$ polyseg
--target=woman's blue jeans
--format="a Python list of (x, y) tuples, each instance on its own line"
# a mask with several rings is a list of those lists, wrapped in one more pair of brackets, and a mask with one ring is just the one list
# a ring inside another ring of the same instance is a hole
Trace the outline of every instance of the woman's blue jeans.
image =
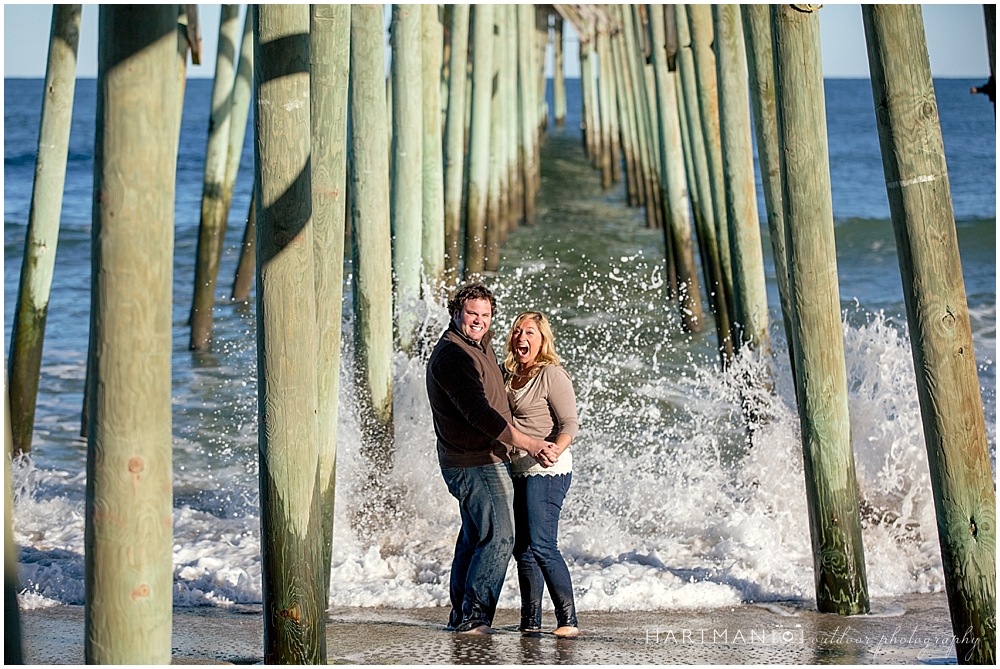
[(512, 552), (514, 533), (512, 501), (513, 493), (509, 462), (466, 468), (442, 468), (442, 474), (452, 495), (459, 501), (462, 526), (456, 545), (450, 581), (450, 596), (452, 607), (448, 627), (461, 633), (482, 625), (491, 626)]
[(541, 628), (543, 585), (547, 587), (554, 606), (558, 626), (578, 626), (570, 574), (557, 546), (558, 525), (562, 504), (571, 482), (571, 473), (558, 475), (534, 475), (514, 477), (514, 507), (515, 529), (514, 556), (517, 562), (521, 602), (521, 630), (535, 630)]

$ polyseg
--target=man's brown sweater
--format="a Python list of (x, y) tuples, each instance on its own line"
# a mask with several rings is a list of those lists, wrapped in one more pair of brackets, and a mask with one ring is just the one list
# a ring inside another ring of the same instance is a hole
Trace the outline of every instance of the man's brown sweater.
[(451, 323), (431, 354), (426, 371), (426, 386), (432, 411), (440, 466), (448, 468), (465, 468), (510, 461), (507, 446), (497, 440), (511, 420), (502, 374), (490, 343), (493, 333), (489, 330), (478, 344), (467, 338)]

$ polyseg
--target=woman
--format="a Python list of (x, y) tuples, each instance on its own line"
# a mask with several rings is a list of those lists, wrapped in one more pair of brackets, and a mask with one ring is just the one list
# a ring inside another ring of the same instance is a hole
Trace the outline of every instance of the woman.
[(577, 636), (578, 631), (572, 584), (568, 570), (557, 546), (558, 522), (562, 504), (572, 478), (572, 458), (568, 448), (578, 430), (574, 392), (569, 376), (559, 363), (549, 322), (542, 313), (530, 311), (517, 316), (506, 344), (505, 384), (515, 427), (531, 436), (555, 443), (554, 455), (559, 456), (553, 466), (540, 462), (523, 451), (516, 451), (510, 460), (514, 486), (515, 540), (513, 553), (517, 563), (522, 605), (520, 631), (531, 633), (540, 633), (543, 584), (547, 585), (555, 610), (558, 625), (553, 634), (560, 637)]

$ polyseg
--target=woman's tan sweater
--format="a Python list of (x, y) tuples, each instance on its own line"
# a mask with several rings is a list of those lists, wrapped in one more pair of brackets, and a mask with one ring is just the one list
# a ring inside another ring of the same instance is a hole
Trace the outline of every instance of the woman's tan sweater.
[[(578, 423), (573, 386), (568, 374), (561, 366), (547, 365), (520, 391), (514, 391), (511, 387), (509, 378), (506, 385), (508, 401), (511, 409), (513, 426), (530, 436), (554, 442), (558, 434), (563, 433), (575, 438), (578, 431)], [(524, 451), (515, 451), (511, 458), (511, 475), (560, 474), (572, 472), (572, 459), (569, 448), (560, 455), (557, 465), (546, 469)]]

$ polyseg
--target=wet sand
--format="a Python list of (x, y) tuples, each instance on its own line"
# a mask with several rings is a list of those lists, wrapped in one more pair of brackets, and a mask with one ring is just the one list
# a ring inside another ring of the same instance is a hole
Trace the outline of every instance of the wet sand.
[[(956, 660), (945, 594), (912, 595), (873, 601), (871, 615), (850, 617), (820, 614), (801, 603), (747, 604), (732, 608), (637, 612), (580, 612), (581, 637), (560, 640), (549, 634), (523, 636), (517, 632), (517, 611), (500, 610), (494, 623), (499, 633), (489, 637), (471, 637), (444, 631), (447, 608), (400, 609), (342, 608), (329, 610), (327, 630), (330, 663), (341, 664), (917, 664), (956, 664)], [(173, 622), (173, 664), (249, 664), (262, 662), (262, 622), (260, 606), (224, 608), (175, 608)], [(36, 664), (83, 664), (83, 606), (59, 606), (22, 612), (26, 663)], [(554, 622), (548, 612), (542, 626)]]

